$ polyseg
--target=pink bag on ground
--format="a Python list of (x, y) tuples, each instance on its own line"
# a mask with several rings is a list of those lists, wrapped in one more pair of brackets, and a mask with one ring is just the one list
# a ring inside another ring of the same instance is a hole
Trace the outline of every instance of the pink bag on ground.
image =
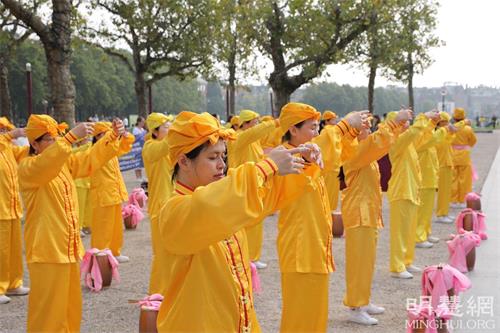
[(144, 190), (140, 187), (138, 187), (133, 190), (129, 197), (129, 201), (128, 202), (129, 204), (133, 204), (139, 207), (140, 208), (144, 208), (148, 198)]
[(101, 250), (95, 249), (97, 248), (93, 248), (86, 251), (81, 264), (81, 276), (88, 288), (93, 291), (97, 292), (102, 290), (103, 284), (103, 279), (100, 267), (98, 261), (97, 256), (106, 256), (109, 263), (111, 267), (112, 273), (112, 278), (119, 283), (120, 279), (118, 268), (119, 264), (109, 249)]
[(472, 216), (473, 232), (480, 236), (483, 241), (487, 239), (485, 220), (485, 214), (481, 212), (468, 208), (466, 208), (460, 212), (455, 221), (457, 233), (461, 234), (467, 231), (464, 228), (464, 219), (466, 215), (471, 214)]
[(449, 257), (448, 264), (454, 267), (458, 270), (463, 273), (468, 272), (466, 257), (469, 252), (476, 247), (480, 246), (481, 240), (480, 236), (472, 232), (466, 232), (456, 235), (452, 235), (453, 239), (447, 242), (449, 253)]
[(127, 229), (135, 229), (140, 221), (144, 218), (144, 214), (143, 213), (139, 207), (133, 204), (127, 204), (126, 206), (122, 207), (122, 218), (124, 219), (125, 223)]

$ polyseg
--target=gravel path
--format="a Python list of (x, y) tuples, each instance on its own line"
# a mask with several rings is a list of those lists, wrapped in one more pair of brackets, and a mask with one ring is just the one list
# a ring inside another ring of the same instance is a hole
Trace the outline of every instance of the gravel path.
[[(149, 221), (145, 219), (135, 231), (126, 231), (123, 253), (131, 257), (131, 262), (120, 266), (121, 284), (113, 283), (110, 288), (100, 293), (92, 293), (83, 288), (83, 307), (82, 332), (137, 332), (139, 311), (136, 306), (127, 303), (128, 299), (139, 299), (146, 295), (148, 286), (151, 254)], [(388, 204), (384, 201), (383, 214), (386, 228), (381, 231), (379, 237), (376, 269), (372, 295), (373, 302), (386, 307), (386, 313), (378, 317), (379, 325), (372, 327), (365, 327), (347, 322), (347, 314), (342, 302), (344, 290), (344, 239), (334, 238), (334, 254), (337, 271), (331, 275), (330, 284), (329, 332), (403, 332), (404, 328), (406, 299), (418, 297), (420, 290), (420, 274), (413, 279), (404, 281), (391, 278), (388, 271), (389, 237)], [(259, 271), (264, 291), (255, 297), (258, 316), (263, 332), (278, 332), (281, 312), (280, 279), (275, 242), (277, 230), (276, 216), (270, 216), (265, 223), (265, 234), (263, 258), (269, 265), (268, 269)], [(500, 131), (490, 134), (478, 134), (478, 143), (473, 152), (473, 159), (480, 178), (474, 185), (476, 191), (480, 190), (500, 143)], [(0, 306), (0, 332), (24, 332), (26, 325), (27, 297), (15, 297), (9, 304)], [(416, 249), (416, 265), (421, 266), (445, 262), (448, 256), (445, 243), (442, 241), (431, 249)], [(451, 225), (433, 224), (434, 235), (444, 239), (453, 229)], [(138, 185), (134, 179), (133, 172), (126, 172), (125, 177), (129, 190)], [(26, 270), (25, 275), (25, 284), (29, 286), (29, 278)], [(86, 237), (83, 242), (88, 246), (90, 237)]]

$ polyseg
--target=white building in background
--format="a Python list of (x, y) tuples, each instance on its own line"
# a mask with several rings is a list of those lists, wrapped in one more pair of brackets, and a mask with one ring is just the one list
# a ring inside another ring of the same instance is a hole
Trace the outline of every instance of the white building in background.
[(451, 114), (455, 108), (455, 102), (451, 101), (445, 101), (444, 106), (444, 110), (443, 107), (443, 103), (441, 102), (437, 103), (437, 109), (440, 111), (444, 111)]

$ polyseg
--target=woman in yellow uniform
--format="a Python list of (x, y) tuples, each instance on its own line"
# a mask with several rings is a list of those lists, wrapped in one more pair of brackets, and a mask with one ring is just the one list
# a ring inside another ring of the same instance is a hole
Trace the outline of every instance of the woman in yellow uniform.
[[(78, 200), (79, 214), (79, 219), (81, 230), (82, 230), (81, 235), (83, 238), (86, 234), (90, 233), (92, 212), (91, 213), (92, 206), (89, 199), (90, 189), (90, 180), (89, 176), (84, 178), (78, 178), (74, 180), (76, 188)], [(82, 140), (77, 142), (73, 152), (80, 152), (89, 149), (92, 145), (90, 137), (87, 137)]]
[[(305, 158), (310, 164), (301, 175), (290, 175), (274, 179), (274, 183), (283, 183), (292, 185), (302, 183), (307, 184), (299, 197), (291, 203), (281, 208), (278, 224), (278, 232), (277, 247), (280, 265), (282, 288), (282, 305), (281, 332), (326, 332), (328, 317), (328, 292), (329, 274), (335, 270), (332, 251), (332, 230), (331, 209), (329, 203), (327, 189), (321, 174), (321, 167), (307, 156)], [(309, 105), (300, 103), (288, 103), (282, 108), (279, 120), (281, 128), (285, 131), (284, 142), (285, 148), (292, 148), (310, 142), (318, 133), (320, 114), (316, 109)], [(344, 135), (357, 135), (358, 131), (354, 129), (345, 121), (341, 121), (337, 126), (341, 127)], [(361, 114), (355, 114), (351, 120), (356, 120), (357, 127), (361, 129)]]
[(11, 299), (7, 296), (14, 296), (27, 295), (30, 289), (23, 286), (22, 240), (21, 229), (21, 218), (23, 214), (19, 193), (17, 165), (20, 160), (28, 154), (28, 147), (18, 147), (13, 145), (11, 141), (16, 138), (24, 135), (23, 129), (15, 129), (5, 116), (0, 119), (0, 227), (0, 304), (8, 303)]
[(168, 132), (169, 158), (174, 166), (174, 194), (160, 212), (159, 221), (162, 248), (157, 255), (161, 264), (165, 266), (164, 277), (167, 287), (158, 316), (157, 324), (159, 332), (260, 332), (253, 305), (248, 250), (244, 228), (249, 224), (258, 222), (267, 213), (262, 199), (276, 173), (284, 174), (296, 173), (303, 165), (292, 155), (305, 149), (285, 150), (281, 147), (271, 151), (266, 159), (256, 163), (246, 163), (228, 171), (228, 175), (224, 177), (224, 162), (225, 146), (222, 139), (234, 139), (234, 132), (221, 128), (217, 120), (207, 113), (197, 114), (190, 112), (181, 112), (176, 118)]
[[(92, 220), (91, 247), (99, 249), (110, 249), (118, 262), (122, 263), (130, 261), (128, 257), (120, 253), (123, 245), (123, 234), (122, 203), (128, 199), (128, 193), (119, 166), (118, 157), (115, 157), (110, 160), (101, 168), (92, 174), (90, 179), (91, 183), (90, 196), (92, 208)], [(128, 153), (131, 150), (135, 137), (127, 132), (119, 137), (119, 151), (118, 156)], [(105, 122), (97, 122), (94, 125), (93, 135), (96, 143), (109, 132), (111, 131), (111, 123)]]
[(118, 153), (117, 137), (124, 131), (123, 124), (117, 119), (113, 128), (101, 141), (85, 152), (72, 153), (72, 143), (92, 133), (92, 124), (81, 123), (62, 137), (62, 127), (48, 115), (31, 115), (25, 130), (31, 146), (31, 155), (21, 160), (19, 167), (19, 184), (26, 210), (25, 233), (26, 258), (29, 270), (31, 287), (28, 304), (27, 332), (79, 332), (80, 327), (82, 303), (79, 262), (82, 257), (84, 250), (80, 239), (76, 191), (73, 178), (89, 176)]
[(455, 218), (449, 215), (449, 207), (451, 200), (451, 194), (453, 171), (453, 154), (451, 145), (455, 137), (456, 129), (453, 125), (449, 126), (449, 122), (451, 118), (449, 114), (445, 112), (440, 112), (440, 120), (437, 126), (440, 127), (447, 127), (450, 129), (447, 133), (445, 139), (436, 146), (439, 163), (438, 188), (437, 199), (436, 217), (436, 222), (445, 223), (453, 223)]
[(345, 232), (345, 260), (346, 272), (345, 276), (346, 290), (344, 297), (344, 305), (350, 308), (349, 315), (350, 321), (365, 325), (375, 325), (379, 321), (369, 315), (382, 314), (385, 309), (370, 303), (372, 280), (375, 266), (378, 229), (383, 227), (381, 216), (382, 212), (382, 200), (380, 184), (380, 175), (377, 160), (388, 153), (390, 146), (395, 142), (403, 124), (411, 117), (411, 112), (402, 109), (394, 120), (389, 120), (379, 125), (378, 130), (370, 135), (370, 127), (363, 128), (357, 138), (352, 143), (349, 148), (351, 156), (344, 162), (343, 167), (346, 187), (342, 192), (342, 213)]
[[(228, 143), (228, 163), (231, 169), (247, 162), (258, 162), (264, 159), (264, 152), (260, 141), (280, 126), (278, 120), (270, 120), (259, 123), (259, 114), (250, 110), (242, 110), (239, 115), (239, 128), (236, 139), (232, 142)], [(268, 267), (265, 263), (260, 261), (263, 239), (263, 224), (259, 223), (251, 227), (247, 228), (248, 243), (251, 261), (253, 261), (258, 269), (262, 269)]]
[(465, 195), (472, 191), (472, 163), (470, 155), (470, 151), (477, 141), (477, 139), (472, 128), (465, 121), (466, 114), (464, 109), (460, 108), (455, 108), (453, 116), (455, 124), (458, 130), (452, 143), (453, 152), (453, 171), (452, 194), (452, 201), (454, 205), (459, 208), (465, 208)]
[(142, 153), (146, 174), (149, 181), (148, 190), (149, 194), (148, 207), (148, 211), (151, 227), (152, 253), (153, 253), (149, 289), (150, 294), (158, 293), (163, 295), (165, 282), (162, 278), (161, 268), (156, 258), (156, 254), (160, 245), (158, 221), (158, 216), (161, 208), (169, 199), (173, 191), (172, 180), (172, 172), (168, 157), (168, 146), (167, 135), (172, 119), (172, 118), (160, 113), (151, 113), (146, 120), (147, 125), (151, 138), (146, 141), (143, 148)]
[[(428, 140), (439, 119), (439, 113), (431, 111), (417, 116), (415, 122), (400, 135), (389, 151), (389, 156), (392, 166), (391, 171), (392, 175), (390, 179), (387, 193), (390, 205), (390, 265), (391, 277), (407, 279), (414, 277), (411, 273), (421, 272), (419, 268), (413, 265), (415, 248), (416, 222), (417, 209), (420, 204), (419, 189), (422, 179), (416, 148)], [(393, 120), (396, 114), (392, 112), (387, 115), (387, 120)]]

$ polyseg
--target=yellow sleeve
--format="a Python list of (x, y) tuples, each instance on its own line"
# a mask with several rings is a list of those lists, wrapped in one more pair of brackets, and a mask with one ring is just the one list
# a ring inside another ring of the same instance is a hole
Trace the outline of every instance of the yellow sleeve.
[(143, 148), (142, 154), (144, 161), (154, 162), (163, 158), (168, 155), (169, 150), (168, 141), (166, 137), (164, 139), (160, 140), (151, 139), (146, 142)]
[(280, 127), (277, 127), (268, 134), (262, 139), (261, 140), (261, 145), (263, 149), (270, 148), (274, 148), (278, 146), (282, 143), (282, 137), (283, 137), (285, 133), (283, 131)]
[(399, 126), (395, 123), (391, 121), (379, 124), (378, 130), (371, 134), (364, 140), (358, 143), (355, 147), (354, 152), (350, 158), (343, 163), (347, 170), (358, 170), (381, 158), (388, 153), (391, 146), (396, 140), (399, 133)]
[(163, 245), (169, 252), (181, 255), (187, 255), (196, 253), (221, 240), (225, 239), (244, 227), (254, 220), (260, 217), (264, 208), (262, 198), (262, 192), (265, 182), (276, 173), (277, 167), (271, 160), (267, 159), (257, 163), (250, 162), (229, 170), (228, 175), (224, 178), (208, 185), (199, 187), (190, 195), (180, 195), (172, 197), (160, 211), (159, 220), (160, 229)]
[(254, 142), (258, 141), (265, 137), (268, 133), (277, 127), (277, 122), (270, 120), (271, 121), (266, 121), (256, 125), (246, 130), (239, 132), (236, 141), (233, 143), (235, 151), (237, 151), (238, 147), (245, 147), (249, 145)]
[(17, 146), (12, 143), (12, 136), (8, 133), (0, 135), (0, 152), (4, 150), (5, 149), (11, 149), (18, 164), (20, 160), (25, 157), (28, 156), (29, 150), (29, 145), (28, 147), (24, 146), (23, 147)]
[(416, 119), (413, 125), (409, 127), (406, 131), (399, 135), (399, 137), (391, 148), (391, 159), (396, 158), (404, 152), (410, 144), (414, 144), (421, 139), (423, 135), (426, 130), (431, 131), (432, 129), (430, 126), (430, 120), (422, 114), (416, 117)]
[(121, 156), (130, 152), (132, 148), (132, 146), (135, 141), (135, 136), (127, 132), (125, 132), (125, 134), (120, 137), (119, 138), (119, 151), (118, 156)]
[(89, 149), (73, 153), (68, 160), (68, 167), (74, 179), (88, 177), (94, 172), (100, 168), (110, 160), (111, 158), (116, 157), (120, 150), (120, 143), (117, 136), (113, 131), (109, 131), (108, 133)]
[(313, 142), (317, 144), (320, 147), (324, 164), (324, 172), (334, 171), (337, 165), (340, 165), (341, 155), (343, 150), (343, 146), (348, 146), (356, 138), (359, 133), (359, 131), (349, 125), (345, 120), (342, 120), (334, 126), (328, 126), (324, 128), (320, 135), (313, 139)]
[(469, 134), (468, 137), (468, 144), (471, 148), (472, 147), (476, 144), (477, 140), (477, 138), (473, 130), (470, 126), (467, 126)]
[(446, 128), (442, 127), (433, 132), (431, 137), (424, 143), (416, 148), (417, 153), (423, 152), (424, 151), (439, 144), (444, 141), (447, 135), (447, 131)]
[(69, 131), (64, 137), (57, 138), (55, 142), (47, 148), (40, 154), (21, 160), (18, 170), (19, 182), (22, 188), (36, 188), (44, 185), (48, 183), (52, 180), (59, 174), (71, 155), (72, 151), (71, 145), (76, 141), (76, 137)]

